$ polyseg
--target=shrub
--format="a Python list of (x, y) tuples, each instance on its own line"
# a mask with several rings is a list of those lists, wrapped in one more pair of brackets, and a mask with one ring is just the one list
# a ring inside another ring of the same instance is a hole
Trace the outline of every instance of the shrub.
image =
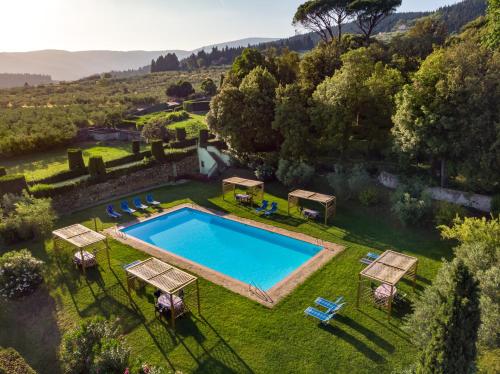
[(208, 96), (212, 96), (216, 94), (217, 92), (217, 87), (213, 80), (209, 78), (207, 78), (203, 80), (200, 87), (204, 94)]
[(172, 97), (183, 98), (188, 97), (191, 93), (192, 95), (195, 91), (190, 82), (184, 81), (179, 81), (176, 83), (172, 84), (168, 87), (166, 91), (166, 95)]
[(337, 198), (344, 200), (348, 200), (352, 198), (359, 198), (360, 193), (368, 186), (373, 183), (368, 173), (362, 165), (356, 165), (350, 170), (348, 170), (343, 166), (337, 163), (334, 167), (336, 172), (328, 174), (327, 178), (330, 185), (332, 187)]
[(80, 149), (67, 149), (67, 154), (69, 170), (74, 171), (83, 170), (86, 168), (85, 167), (82, 150)]
[(199, 132), (199, 143), (200, 147), (206, 147), (208, 144), (209, 135), (209, 131), (206, 129), (200, 129)]
[(132, 141), (132, 151), (134, 155), (138, 155), (140, 152), (140, 141), (136, 140)]
[(5, 167), (0, 167), (0, 177), (2, 177), (8, 174), (7, 173), (7, 172)]
[(282, 159), (279, 160), (278, 168), (276, 172), (276, 176), (280, 182), (289, 187), (298, 187), (305, 186), (311, 179), (314, 174), (314, 167), (310, 166), (303, 162), (290, 161)]
[(163, 146), (163, 142), (160, 140), (156, 140), (151, 143), (151, 153), (155, 160), (159, 161), (163, 161), (165, 157), (165, 154)]
[(274, 179), (275, 172), (275, 168), (273, 166), (266, 163), (265, 163), (258, 165), (255, 170), (254, 173), (257, 178), (258, 179), (264, 181), (269, 181), (273, 179)]
[(24, 174), (11, 174), (0, 177), (0, 197), (8, 193), (15, 194), (22, 194), (23, 190), (28, 190), (28, 188)]
[(466, 212), (464, 208), (459, 205), (448, 202), (440, 201), (442, 202), (438, 202), (435, 212), (434, 219), (436, 225), (451, 225), (456, 217), (461, 218), (465, 216)]
[(424, 193), (419, 197), (414, 197), (409, 193), (405, 192), (401, 193), (395, 192), (393, 198), (392, 211), (401, 222), (405, 225), (415, 225), (422, 224), (425, 222), (431, 206), (431, 201), (429, 196)]
[(500, 194), (499, 194), (492, 196), (490, 212), (494, 215), (492, 216), (496, 216), (500, 215)]
[(81, 322), (80, 326), (66, 333), (63, 338), (63, 342), (61, 352), (61, 356), (63, 364), (63, 372), (68, 374), (91, 373), (123, 373), (127, 367), (129, 356), (129, 351), (120, 338), (116, 329), (111, 323), (99, 318), (94, 318)]
[(369, 175), (365, 169), (362, 165), (355, 165), (351, 170), (348, 177), (348, 186), (352, 196), (359, 197), (360, 192), (364, 189), (369, 185), (373, 183)]
[(368, 206), (376, 205), (380, 200), (379, 191), (376, 187), (372, 186), (368, 186), (360, 191), (358, 195), (358, 198), (361, 204)]
[(16, 374), (36, 374), (36, 372), (32, 369), (21, 355), (17, 351), (12, 348), (0, 349), (0, 373), (5, 374), (15, 373)]
[(186, 136), (187, 136), (185, 127), (184, 128), (179, 127), (175, 129), (176, 136), (176, 140), (179, 142), (186, 140)]
[(106, 169), (102, 156), (92, 156), (89, 160), (89, 173), (91, 178), (96, 179), (101, 179), (105, 177), (106, 173)]
[(142, 137), (149, 141), (160, 140), (164, 140), (168, 137), (168, 133), (164, 123), (160, 120), (153, 120), (145, 123), (142, 128), (141, 135)]
[(8, 252), (0, 257), (0, 294), (2, 297), (12, 299), (21, 297), (32, 293), (42, 281), (42, 268), (43, 262), (33, 257), (26, 248), (21, 250)]

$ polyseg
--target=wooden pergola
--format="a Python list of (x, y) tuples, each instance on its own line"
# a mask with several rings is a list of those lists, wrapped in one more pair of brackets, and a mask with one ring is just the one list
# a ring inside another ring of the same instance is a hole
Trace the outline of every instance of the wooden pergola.
[(167, 263), (153, 257), (142, 261), (138, 261), (126, 267), (128, 292), (130, 296), (131, 283), (134, 279), (138, 279), (145, 283), (150, 284), (169, 296), (171, 309), (171, 320), (172, 326), (175, 330), (175, 319), (182, 314), (176, 315), (176, 310), (174, 306), (174, 295), (191, 284), (196, 283), (197, 305), (199, 314), (201, 314), (198, 278)]
[(336, 205), (336, 197), (334, 196), (303, 190), (298, 190), (291, 191), (288, 195), (288, 214), (290, 214), (290, 209), (293, 207), (299, 207), (300, 199), (310, 200), (321, 204), (324, 208), (324, 222), (326, 226), (328, 218), (335, 215)]
[[(393, 299), (396, 293), (395, 285), (405, 276), (412, 278), (414, 290), (415, 288), (418, 264), (418, 259), (414, 257), (390, 250), (387, 250), (359, 273), (358, 289), (356, 305), (359, 309), (360, 299), (362, 296), (366, 296), (380, 306), (386, 307), (388, 312), (388, 319), (392, 318), (391, 317)], [(376, 281), (382, 284), (387, 290), (387, 297), (381, 300), (376, 298), (371, 286), (371, 281)]]
[(247, 189), (248, 193), (252, 196), (258, 196), (261, 200), (264, 195), (264, 182), (256, 180), (248, 179), (237, 177), (233, 177), (222, 180), (222, 196), (224, 201), (226, 192), (231, 191), (235, 194), (236, 187), (241, 187)]
[(56, 253), (61, 249), (59, 242), (62, 241), (68, 243), (80, 252), (80, 258), (82, 262), (82, 267), (84, 274), (86, 268), (84, 252), (87, 248), (97, 246), (102, 243), (104, 246), (107, 258), (108, 266), (110, 266), (109, 249), (108, 241), (106, 236), (90, 229), (80, 224), (76, 224), (53, 231), (52, 233), (53, 237), (54, 249)]

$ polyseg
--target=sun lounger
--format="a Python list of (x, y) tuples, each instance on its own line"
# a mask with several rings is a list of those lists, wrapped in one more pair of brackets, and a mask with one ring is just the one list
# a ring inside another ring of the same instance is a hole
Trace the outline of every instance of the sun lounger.
[(336, 314), (335, 312), (330, 313), (326, 313), (319, 310), (313, 307), (309, 307), (303, 312), (307, 315), (315, 318), (319, 320), (324, 324), (328, 324), (329, 323), (331, 319), (333, 319)]
[(268, 206), (268, 202), (267, 200), (263, 200), (261, 206), (255, 209), (256, 212), (262, 212), (266, 210)]
[(359, 260), (362, 264), (368, 265), (370, 264), (378, 258), (380, 256), (377, 254), (372, 252), (368, 252), (365, 256)]
[(325, 299), (321, 297), (318, 297), (315, 301), (316, 304), (323, 307), (327, 309), (327, 312), (336, 312), (341, 309), (344, 305), (346, 303), (342, 303), (343, 299), (344, 299), (343, 296), (339, 296), (336, 301), (332, 301)]
[(142, 203), (139, 197), (135, 197), (133, 200), (134, 205), (137, 209), (141, 210), (145, 210), (149, 207), (146, 205), (142, 204)]
[(277, 211), (277, 204), (276, 202), (272, 202), (271, 204), (271, 208), (270, 209), (265, 211), (264, 214), (267, 216), (269, 216), (273, 214)]
[(132, 214), (136, 212), (137, 211), (131, 208), (130, 208), (127, 201), (122, 201), (121, 204), (121, 210), (129, 214)]
[(106, 209), (106, 212), (108, 216), (115, 219), (121, 217), (121, 214), (115, 211), (113, 205), (108, 205)]
[(161, 203), (155, 200), (154, 199), (152, 194), (148, 194), (146, 197), (146, 201), (148, 204), (156, 206), (161, 204)]

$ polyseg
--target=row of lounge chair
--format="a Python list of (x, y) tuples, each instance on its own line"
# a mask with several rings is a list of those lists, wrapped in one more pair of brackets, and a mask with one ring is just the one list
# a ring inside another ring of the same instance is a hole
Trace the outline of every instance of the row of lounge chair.
[(276, 212), (278, 208), (278, 206), (277, 202), (273, 202), (272, 201), (271, 206), (268, 210), (267, 208), (269, 204), (270, 203), (266, 200), (262, 200), (262, 205), (254, 210), (258, 213), (264, 213), (265, 216), (270, 216)]
[[(144, 204), (139, 197), (134, 197), (132, 201), (136, 209), (131, 208), (126, 200), (120, 202), (120, 207), (121, 211), (125, 213), (132, 214), (139, 210), (145, 210), (152, 206), (159, 206), (161, 203), (155, 200), (151, 193), (146, 196), (146, 204)], [(114, 209), (113, 205), (107, 205), (106, 212), (108, 216), (115, 219), (120, 218), (122, 214), (118, 212)]]
[(343, 302), (344, 298), (343, 296), (339, 296), (335, 301), (332, 301), (319, 297), (315, 300), (315, 304), (322, 307), (326, 309), (326, 311), (322, 311), (313, 307), (309, 307), (303, 312), (307, 315), (317, 319), (324, 324), (328, 324), (344, 306), (347, 302)]

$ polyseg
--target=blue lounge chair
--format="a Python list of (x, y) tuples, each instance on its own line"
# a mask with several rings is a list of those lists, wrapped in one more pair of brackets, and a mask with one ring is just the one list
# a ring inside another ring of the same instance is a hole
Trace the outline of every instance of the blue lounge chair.
[(148, 204), (156, 206), (162, 204), (159, 202), (154, 200), (153, 195), (151, 194), (147, 194), (146, 199), (146, 201)]
[(368, 265), (370, 264), (378, 258), (380, 256), (377, 254), (372, 252), (368, 252), (365, 256), (359, 260), (362, 264)]
[(127, 201), (122, 201), (121, 204), (121, 210), (129, 214), (132, 214), (136, 212), (137, 211), (131, 208), (130, 208)]
[(277, 211), (277, 204), (276, 202), (272, 202), (271, 204), (271, 208), (270, 209), (265, 211), (264, 213), (266, 216), (270, 216), (271, 215)]
[(319, 297), (315, 300), (316, 304), (323, 307), (327, 309), (327, 313), (335, 312), (335, 313), (339, 311), (345, 304), (346, 303), (340, 303), (343, 301), (343, 297), (341, 295), (335, 302)]
[(262, 200), (262, 202), (261, 206), (255, 209), (256, 212), (262, 212), (266, 210), (268, 205), (268, 201), (266, 200)]
[(137, 209), (141, 210), (145, 210), (149, 207), (146, 205), (142, 204), (142, 203), (139, 197), (135, 197), (133, 200), (134, 205)]
[(313, 307), (308, 307), (304, 312), (305, 314), (315, 318), (319, 320), (324, 324), (328, 324), (329, 323), (331, 319), (333, 319), (336, 314), (335, 312), (330, 313), (326, 313), (319, 310)]
[(108, 205), (106, 209), (106, 212), (109, 217), (113, 218), (117, 218), (121, 217), (121, 214), (115, 211), (113, 205)]

